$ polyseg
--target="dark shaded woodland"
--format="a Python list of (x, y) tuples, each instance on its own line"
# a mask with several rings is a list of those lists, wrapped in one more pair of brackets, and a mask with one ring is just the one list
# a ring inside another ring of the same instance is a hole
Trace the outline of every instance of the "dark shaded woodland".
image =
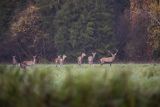
[(67, 54), (67, 62), (74, 62), (76, 57), (82, 53), (80, 52), (85, 52), (89, 55), (93, 52), (98, 52), (97, 59), (103, 56), (108, 56), (107, 50), (113, 51), (117, 48), (119, 51), (117, 57), (117, 61), (122, 62), (145, 62), (160, 61), (160, 7), (159, 0), (1, 0), (0, 3), (0, 62), (2, 63), (11, 62), (12, 56), (15, 55), (19, 61), (26, 59), (31, 59), (33, 55), (38, 55), (38, 62), (46, 62), (50, 61), (60, 54)]

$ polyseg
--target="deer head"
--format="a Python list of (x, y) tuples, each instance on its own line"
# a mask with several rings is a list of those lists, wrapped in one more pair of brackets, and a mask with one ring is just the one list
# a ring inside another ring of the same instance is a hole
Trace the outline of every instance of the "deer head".
[(62, 57), (63, 61), (67, 56), (65, 55), (63, 55)]
[(81, 56), (84, 57), (87, 55), (84, 53), (83, 52)]
[(61, 57), (61, 55), (57, 55), (59, 56), (56, 58), (60, 59)]

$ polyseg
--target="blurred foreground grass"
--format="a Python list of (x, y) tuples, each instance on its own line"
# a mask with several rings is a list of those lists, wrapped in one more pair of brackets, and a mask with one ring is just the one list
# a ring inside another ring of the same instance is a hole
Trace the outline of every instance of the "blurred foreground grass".
[(82, 65), (81, 67), (77, 65), (66, 65), (62, 67), (56, 67), (52, 65), (35, 65), (28, 68), (27, 72), (25, 72), (18, 67), (10, 65), (0, 65), (0, 107), (160, 107), (160, 65), (150, 64), (115, 64), (111, 67), (108, 65), (102, 65), (104, 66), (96, 65), (92, 66), (88, 65)]

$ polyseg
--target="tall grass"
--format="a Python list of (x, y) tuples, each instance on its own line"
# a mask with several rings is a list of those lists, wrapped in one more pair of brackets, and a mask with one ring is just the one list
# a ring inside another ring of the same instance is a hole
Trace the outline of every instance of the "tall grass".
[(111, 67), (108, 65), (102, 65), (104, 66), (96, 65), (92, 66), (88, 65), (82, 65), (81, 67), (76, 65), (66, 65), (62, 67), (56, 67), (53, 65), (37, 65), (29, 67), (26, 72), (19, 68), (11, 65), (0, 65), (0, 107), (160, 107), (160, 67), (159, 65), (139, 64), (141, 65), (135, 64), (126, 64), (128, 65), (120, 64), (116, 64)]

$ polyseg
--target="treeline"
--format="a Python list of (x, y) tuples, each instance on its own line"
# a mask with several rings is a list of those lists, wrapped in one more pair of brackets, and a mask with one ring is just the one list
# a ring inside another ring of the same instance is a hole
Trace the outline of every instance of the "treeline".
[[(139, 62), (147, 61), (158, 60), (160, 53), (160, 30), (159, 19), (160, 8), (158, 0), (153, 0), (148, 4), (143, 0), (142, 4), (133, 0), (122, 0), (124, 1), (116, 0), (11, 0), (5, 0), (0, 2), (0, 62), (10, 62), (12, 54), (18, 57), (19, 61), (30, 58), (34, 55), (38, 55), (40, 62), (45, 62), (54, 58), (60, 54), (65, 54), (70, 57), (68, 57), (68, 61), (74, 61), (75, 58), (83, 52), (87, 53), (89, 56), (93, 51), (98, 53), (97, 58), (107, 55), (107, 50), (112, 50), (119, 49), (118, 60), (121, 61), (141, 61)], [(148, 14), (144, 12), (142, 12), (147, 10)], [(132, 6), (137, 7), (133, 9)], [(141, 10), (141, 13), (138, 11)]]

